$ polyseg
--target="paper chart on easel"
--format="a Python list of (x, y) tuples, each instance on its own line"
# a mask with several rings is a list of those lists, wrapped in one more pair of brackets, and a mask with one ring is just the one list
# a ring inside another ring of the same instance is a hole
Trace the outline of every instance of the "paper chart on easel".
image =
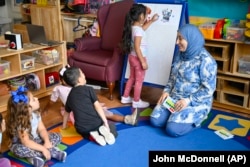
[[(165, 85), (169, 77), (171, 64), (175, 49), (175, 45), (177, 33), (181, 17), (182, 11), (182, 5), (178, 4), (168, 4), (146, 3), (141, 3), (143, 4), (151, 9), (151, 14), (150, 12), (149, 19), (156, 13), (160, 16), (158, 20), (151, 25), (146, 31), (146, 35), (148, 44), (148, 49), (147, 60), (149, 68), (146, 72), (146, 76), (145, 77), (144, 82), (159, 85)], [(127, 63), (125, 78), (128, 78), (130, 73), (129, 68), (129, 63)]]

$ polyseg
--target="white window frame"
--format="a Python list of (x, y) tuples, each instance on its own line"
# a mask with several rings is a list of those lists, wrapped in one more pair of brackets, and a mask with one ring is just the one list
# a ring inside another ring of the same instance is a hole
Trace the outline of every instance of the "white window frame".
[[(21, 2), (20, 1), (22, 0), (11, 0), (12, 11), (16, 12), (20, 12), (20, 6)], [(18, 4), (18, 2), (19, 2), (19, 3)]]

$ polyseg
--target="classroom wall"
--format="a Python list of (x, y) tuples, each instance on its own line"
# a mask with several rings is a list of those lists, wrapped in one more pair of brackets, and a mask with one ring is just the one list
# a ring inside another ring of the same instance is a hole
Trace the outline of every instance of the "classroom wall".
[(189, 17), (190, 16), (208, 17), (217, 18), (226, 18), (238, 20), (246, 20), (246, 15), (250, 7), (250, 0), (188, 0)]
[(15, 0), (5, 0), (5, 6), (0, 6), (0, 17), (5, 17), (10, 18), (14, 20), (15, 19), (20, 19), (21, 17), (21, 15), (19, 11), (19, 6), (14, 7), (16, 8), (13, 7), (14, 1)]
[(0, 6), (0, 17), (9, 17), (9, 13), (8, 10), (10, 9), (11, 5), (11, 1), (7, 0), (5, 0), (5, 5), (4, 6)]

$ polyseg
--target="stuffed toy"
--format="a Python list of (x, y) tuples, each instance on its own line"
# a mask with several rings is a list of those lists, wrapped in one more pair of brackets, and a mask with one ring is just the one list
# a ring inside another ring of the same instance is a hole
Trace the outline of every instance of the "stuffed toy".
[(246, 27), (245, 34), (244, 32), (246, 39), (247, 40), (245, 41), (250, 42), (250, 13), (249, 12), (246, 16), (247, 18)]
[(93, 23), (94, 24), (89, 25), (87, 30), (83, 33), (82, 37), (95, 36), (99, 37), (100, 36), (99, 31), (99, 25), (96, 19)]

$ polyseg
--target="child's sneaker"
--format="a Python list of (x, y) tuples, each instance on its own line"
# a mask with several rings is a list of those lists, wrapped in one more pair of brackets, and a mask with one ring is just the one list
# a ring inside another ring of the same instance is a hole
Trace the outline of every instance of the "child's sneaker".
[(132, 103), (133, 100), (130, 96), (126, 97), (122, 96), (121, 99), (121, 103), (124, 104)]
[(99, 132), (97, 131), (92, 131), (91, 130), (90, 135), (96, 143), (97, 143), (102, 146), (105, 146), (106, 144), (106, 142), (103, 136), (99, 135)]
[(134, 112), (130, 115), (126, 115), (124, 120), (125, 124), (135, 125), (136, 126), (138, 122), (138, 117), (139, 119), (140, 111), (139, 113), (137, 107)]
[(149, 107), (150, 104), (147, 102), (140, 100), (137, 102), (133, 101), (132, 104), (133, 108), (145, 108)]
[(113, 134), (104, 126), (100, 126), (99, 131), (101, 135), (103, 135), (104, 138), (107, 143), (107, 144), (111, 145), (115, 143), (115, 138)]
[(27, 158), (28, 162), (29, 162), (35, 167), (44, 167), (45, 161), (40, 157), (29, 157), (31, 158)]
[(57, 159), (58, 161), (65, 162), (67, 155), (68, 154), (64, 151), (63, 151), (56, 147), (52, 147), (54, 148), (51, 148), (51, 157)]

